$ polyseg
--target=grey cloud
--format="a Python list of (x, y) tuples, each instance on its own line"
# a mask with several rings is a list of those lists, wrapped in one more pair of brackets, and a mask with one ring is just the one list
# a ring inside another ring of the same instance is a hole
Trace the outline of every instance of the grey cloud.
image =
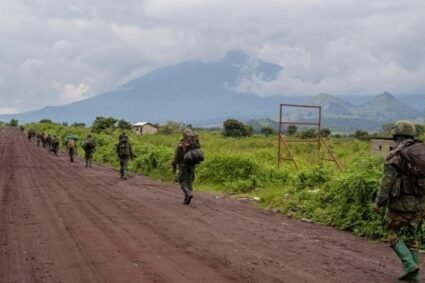
[(72, 0), (68, 1), (46, 0), (3, 0), (0, 5), (0, 98), (3, 102), (0, 111), (19, 111), (36, 109), (48, 105), (56, 105), (92, 96), (115, 88), (128, 81), (160, 67), (176, 64), (188, 60), (214, 61), (230, 50), (240, 49), (255, 57), (281, 65), (284, 69), (276, 80), (265, 83), (252, 76), (241, 78), (239, 89), (255, 91), (258, 95), (311, 95), (321, 92), (336, 94), (375, 94), (387, 90), (396, 94), (424, 93), (425, 55), (422, 50), (425, 43), (424, 25), (425, 1), (375, 0), (371, 1), (339, 0), (265, 0), (260, 2), (252, 0), (237, 1), (215, 0), (125, 0), (121, 1), (105, 0)]

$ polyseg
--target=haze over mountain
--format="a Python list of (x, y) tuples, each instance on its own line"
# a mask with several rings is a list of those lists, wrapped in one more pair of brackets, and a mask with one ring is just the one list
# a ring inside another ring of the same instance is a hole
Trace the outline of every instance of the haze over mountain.
[[(283, 69), (281, 66), (252, 58), (241, 52), (234, 51), (228, 53), (220, 62), (186, 62), (178, 65), (160, 69), (125, 84), (115, 91), (107, 92), (91, 98), (62, 106), (46, 107), (41, 110), (17, 114), (0, 115), (0, 120), (8, 121), (12, 118), (18, 119), (20, 123), (38, 121), (46, 118), (59, 122), (82, 122), (89, 124), (98, 116), (111, 116), (125, 119), (131, 122), (146, 121), (161, 123), (171, 120), (202, 125), (221, 124), (224, 119), (233, 118), (244, 120), (265, 118), (278, 119), (279, 103), (318, 105), (322, 106), (323, 126), (338, 130), (353, 130), (357, 129), (378, 130), (383, 123), (399, 119), (411, 119), (415, 120), (423, 118), (423, 112), (399, 101), (391, 94), (386, 92), (375, 97), (368, 97), (368, 102), (358, 105), (354, 105), (342, 98), (322, 93), (312, 97), (293, 96), (289, 97), (262, 97), (249, 93), (242, 93), (238, 91), (238, 87), (241, 82), (252, 80), (263, 83), (273, 81)], [(418, 95), (416, 100), (412, 98), (411, 102), (414, 106), (420, 104)]]

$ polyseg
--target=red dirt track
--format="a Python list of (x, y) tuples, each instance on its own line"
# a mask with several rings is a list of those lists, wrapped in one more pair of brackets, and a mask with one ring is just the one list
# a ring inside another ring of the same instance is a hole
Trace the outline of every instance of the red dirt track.
[(271, 212), (254, 208), (252, 203), (195, 192), (192, 204), (188, 207), (182, 205), (183, 195), (177, 185), (158, 182), (134, 174), (126, 181), (120, 179), (117, 172), (109, 168), (95, 165), (88, 169), (83, 166), (83, 161), (79, 157), (75, 163), (70, 163), (64, 153), (56, 157), (28, 141), (25, 136), (15, 129), (0, 129), (0, 282), (396, 282), (401, 266), (391, 249), (383, 243), (366, 240), (332, 228), (310, 223), (299, 222)]

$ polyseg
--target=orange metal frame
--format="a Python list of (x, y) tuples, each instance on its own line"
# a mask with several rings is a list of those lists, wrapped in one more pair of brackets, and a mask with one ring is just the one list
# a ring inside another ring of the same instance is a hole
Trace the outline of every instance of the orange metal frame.
[[(287, 160), (288, 161), (292, 161), (297, 170), (299, 167), (289, 147), (290, 143), (317, 143), (317, 150), (318, 158), (320, 158), (320, 152), (321, 146), (323, 143), (323, 146), (331, 158), (323, 159), (323, 160), (335, 162), (336, 165), (339, 170), (342, 171), (342, 167), (341, 166), (328, 146), (323, 138), (320, 134), (321, 130), (321, 106), (304, 105), (284, 104), (280, 104), (280, 114), (278, 144), (278, 167), (280, 167), (281, 161)], [(316, 127), (317, 131), (317, 138), (308, 140), (292, 140), (290, 141), (286, 140), (284, 132), (284, 125), (308, 125)], [(284, 111), (284, 107), (288, 108), (292, 107), (297, 108), (306, 108), (317, 109), (318, 113), (318, 117), (317, 121), (309, 122), (285, 121)], [(286, 149), (287, 156), (282, 154)]]

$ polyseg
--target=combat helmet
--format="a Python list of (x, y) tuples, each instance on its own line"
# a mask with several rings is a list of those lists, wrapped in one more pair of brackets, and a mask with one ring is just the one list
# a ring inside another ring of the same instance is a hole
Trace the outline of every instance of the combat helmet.
[(183, 135), (183, 139), (187, 140), (191, 138), (192, 136), (193, 138), (193, 131), (191, 129), (187, 128), (185, 130), (184, 128)]
[(417, 131), (415, 126), (414, 123), (411, 122), (406, 120), (399, 120), (394, 123), (391, 130), (391, 134), (393, 137), (396, 136), (406, 136), (413, 137), (417, 135)]

